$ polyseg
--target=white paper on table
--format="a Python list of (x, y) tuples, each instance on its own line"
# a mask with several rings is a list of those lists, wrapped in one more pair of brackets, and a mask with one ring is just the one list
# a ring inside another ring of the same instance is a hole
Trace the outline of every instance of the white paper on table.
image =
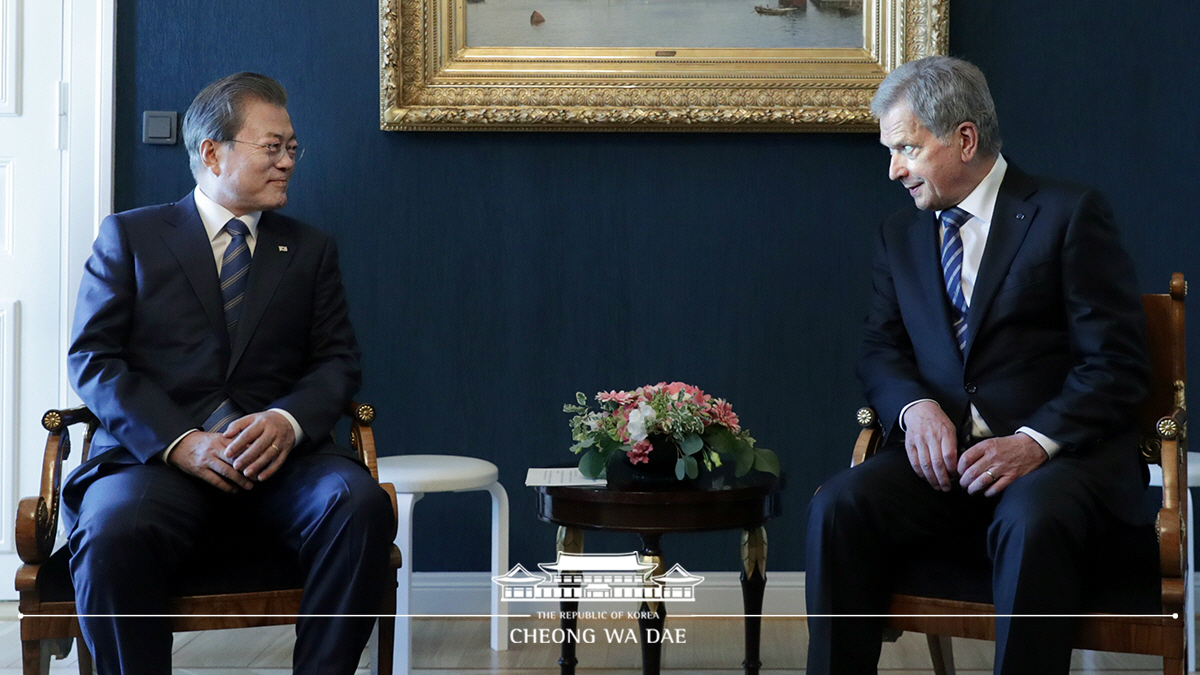
[(598, 479), (588, 478), (582, 474), (578, 468), (530, 468), (527, 472), (525, 486), (604, 486), (608, 482), (604, 479)]

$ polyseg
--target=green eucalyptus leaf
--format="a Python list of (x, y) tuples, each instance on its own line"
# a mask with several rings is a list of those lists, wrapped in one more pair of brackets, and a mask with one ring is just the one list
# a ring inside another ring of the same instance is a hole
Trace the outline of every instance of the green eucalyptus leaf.
[(675, 473), (677, 480), (683, 480), (686, 473), (686, 458), (680, 456), (677, 460), (675, 468)]
[(707, 429), (704, 435), (704, 441), (714, 452), (726, 454), (733, 452), (733, 445), (734, 437), (728, 428), (714, 424)]
[(738, 454), (745, 452), (753, 452), (754, 447), (753, 443), (753, 439), (748, 439), (748, 437), (738, 435), (736, 436), (732, 436), (731, 444), (733, 453)]
[(606, 469), (608, 455), (591, 448), (584, 454), (579, 463), (579, 468), (582, 474), (589, 478), (600, 478)]
[(763, 448), (754, 448), (754, 468), (757, 470), (770, 473), (776, 476), (780, 476), (780, 464), (777, 456), (773, 451)]
[(599, 449), (606, 452), (627, 451), (631, 450), (630, 447), (615, 439), (606, 433), (599, 433), (595, 436)]
[(685, 436), (680, 447), (684, 455), (690, 456), (694, 455), (702, 450), (704, 446), (704, 443), (700, 436), (696, 434), (690, 434)]
[(692, 479), (698, 478), (698, 464), (696, 458), (693, 456), (687, 456), (680, 459), (685, 463), (687, 476)]
[(741, 477), (747, 474), (753, 466), (756, 456), (753, 451), (747, 449), (734, 452), (736, 462), (735, 471), (735, 476)]

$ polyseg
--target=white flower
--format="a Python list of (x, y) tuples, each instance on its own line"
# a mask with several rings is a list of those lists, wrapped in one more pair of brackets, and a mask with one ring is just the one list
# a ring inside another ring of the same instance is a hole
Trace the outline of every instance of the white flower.
[(647, 428), (655, 422), (656, 418), (656, 414), (653, 408), (645, 402), (639, 402), (637, 409), (630, 411), (627, 429), (630, 439), (636, 442), (643, 440), (648, 436)]

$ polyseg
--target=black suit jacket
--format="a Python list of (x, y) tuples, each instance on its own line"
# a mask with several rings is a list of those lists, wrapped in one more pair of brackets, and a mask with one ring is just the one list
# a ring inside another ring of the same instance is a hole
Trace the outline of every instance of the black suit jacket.
[(960, 353), (955, 342), (939, 257), (938, 226), (933, 212), (907, 208), (888, 219), (880, 230), (873, 272), (873, 288), (858, 372), (870, 402), (880, 414), (891, 443), (903, 438), (897, 421), (901, 408), (916, 399), (933, 398), (959, 427), (968, 420), (972, 402), (997, 436), (1009, 435), (1026, 425), (1065, 445), (1061, 456), (1093, 459), (1082, 467), (1088, 484), (1113, 493), (1114, 510), (1136, 508), (1131, 500), (1144, 485), (1132, 429), (1134, 409), (1146, 393), (1149, 367), (1144, 344), (1144, 318), (1132, 263), (1121, 244), (1109, 207), (1098, 193), (1060, 182), (1029, 176), (1010, 163), (1000, 188), (969, 311), (966, 350)]
[(262, 214), (238, 333), (231, 344), (225, 325), (218, 276), (210, 243), (191, 194), (176, 203), (142, 208), (109, 216), (102, 224), (82, 280), (68, 362), (70, 376), (77, 393), (101, 421), (89, 461), (72, 475), (67, 489), (78, 493), (105, 463), (150, 462), (186, 430), (198, 428), (227, 395), (246, 413), (280, 407), (295, 416), (307, 439), (294, 452), (325, 451), (348, 453), (331, 442), (329, 433), (361, 382), (358, 347), (350, 324), (334, 240), (322, 232), (271, 211)]

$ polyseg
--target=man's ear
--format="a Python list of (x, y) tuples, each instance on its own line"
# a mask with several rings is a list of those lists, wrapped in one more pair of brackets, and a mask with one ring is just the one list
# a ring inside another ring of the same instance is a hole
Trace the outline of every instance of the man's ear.
[(201, 161), (204, 166), (212, 175), (217, 176), (221, 175), (221, 170), (218, 143), (211, 139), (206, 139), (201, 142), (199, 149), (199, 154)]
[(961, 158), (964, 164), (969, 163), (978, 155), (979, 132), (975, 124), (969, 121), (965, 121), (960, 124), (954, 132), (955, 136), (959, 143), (960, 147)]

